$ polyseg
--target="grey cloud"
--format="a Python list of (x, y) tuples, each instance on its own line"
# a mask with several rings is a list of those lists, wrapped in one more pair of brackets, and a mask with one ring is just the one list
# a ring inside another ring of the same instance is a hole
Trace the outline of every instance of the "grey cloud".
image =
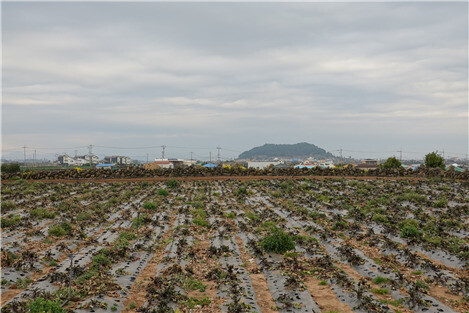
[(71, 140), (90, 143), (111, 142), (118, 147), (157, 141), (162, 144), (214, 146), (222, 141), (240, 151), (265, 142), (287, 142), (308, 141), (332, 150), (348, 144), (376, 147), (368, 151), (388, 150), (390, 146), (414, 146), (417, 140), (424, 151), (437, 146), (463, 154), (467, 151), (467, 3), (256, 3), (8, 3), (3, 5), (3, 142), (5, 146), (46, 145), (52, 140), (63, 146)]

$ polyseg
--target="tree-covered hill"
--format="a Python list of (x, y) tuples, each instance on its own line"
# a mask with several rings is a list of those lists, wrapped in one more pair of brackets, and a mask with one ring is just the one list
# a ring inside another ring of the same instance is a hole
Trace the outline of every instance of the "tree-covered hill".
[(262, 146), (256, 147), (250, 150), (244, 152), (239, 155), (239, 159), (258, 159), (258, 160), (262, 159), (283, 158), (295, 158), (304, 159), (309, 157), (313, 157), (319, 159), (330, 158), (335, 157), (330, 153), (323, 149), (316, 146), (316, 145), (303, 142), (304, 143), (290, 144), (265, 144)]

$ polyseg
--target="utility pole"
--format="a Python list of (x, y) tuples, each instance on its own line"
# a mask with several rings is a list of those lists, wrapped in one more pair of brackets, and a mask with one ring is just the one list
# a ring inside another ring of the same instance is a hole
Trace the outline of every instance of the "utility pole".
[(401, 146), (400, 150), (396, 151), (400, 153), (400, 158), (399, 158), (401, 162), (402, 160), (402, 148)]
[(162, 160), (166, 159), (165, 158), (165, 150), (166, 146), (164, 145), (160, 146), (162, 147)]
[(28, 147), (24, 146), (22, 147), (24, 150), (24, 164), (26, 164), (26, 148)]
[(219, 146), (217, 146), (218, 154), (217, 156), (218, 162), (216, 163), (220, 164), (220, 151), (221, 147)]
[(89, 153), (89, 157), (90, 169), (92, 166), (92, 150), (93, 146), (91, 143), (88, 147)]

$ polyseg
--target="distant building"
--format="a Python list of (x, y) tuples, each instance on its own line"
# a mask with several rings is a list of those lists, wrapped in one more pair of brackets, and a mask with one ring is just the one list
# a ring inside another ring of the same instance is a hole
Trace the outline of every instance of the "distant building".
[(280, 164), (283, 162), (275, 161), (248, 161), (248, 168), (264, 169), (271, 165), (275, 166)]
[(196, 164), (198, 162), (194, 160), (184, 160), (183, 163), (184, 166), (191, 166)]
[(379, 164), (379, 160), (373, 159), (364, 159), (362, 162), (362, 164), (371, 165), (378, 166)]
[(361, 164), (356, 165), (355, 168), (364, 170), (377, 169), (379, 166), (379, 160), (373, 159), (364, 159)]
[(73, 161), (75, 160), (66, 154), (62, 155), (59, 155), (58, 158), (58, 163), (62, 165), (70, 165), (71, 162), (75, 162)]
[(145, 169), (149, 169), (166, 168), (174, 168), (174, 164), (169, 161), (170, 160), (164, 159), (157, 159), (153, 162), (144, 164), (143, 166)]
[[(81, 166), (86, 165), (90, 163), (90, 155), (79, 156), (75, 157), (71, 157), (66, 154), (62, 155), (58, 155), (58, 162), (60, 165), (73, 166)], [(98, 164), (99, 160), (98, 156), (92, 155), (91, 156), (91, 160), (92, 164)]]
[(88, 154), (87, 155), (79, 156), (76, 157), (75, 160), (83, 165), (90, 164), (90, 160), (92, 165), (100, 163), (99, 162), (99, 157), (95, 155), (91, 154), (92, 155)]
[(130, 157), (122, 156), (105, 156), (104, 159), (104, 163), (107, 164), (111, 164), (126, 165), (130, 165), (131, 163), (131, 159)]

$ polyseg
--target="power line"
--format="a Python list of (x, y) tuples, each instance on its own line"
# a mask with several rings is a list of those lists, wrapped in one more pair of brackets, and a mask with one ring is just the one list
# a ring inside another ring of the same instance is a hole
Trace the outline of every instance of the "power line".
[(96, 145), (95, 147), (110, 149), (128, 149), (132, 150), (145, 149), (159, 148), (162, 146), (155, 146), (137, 147), (122, 147), (104, 146)]

